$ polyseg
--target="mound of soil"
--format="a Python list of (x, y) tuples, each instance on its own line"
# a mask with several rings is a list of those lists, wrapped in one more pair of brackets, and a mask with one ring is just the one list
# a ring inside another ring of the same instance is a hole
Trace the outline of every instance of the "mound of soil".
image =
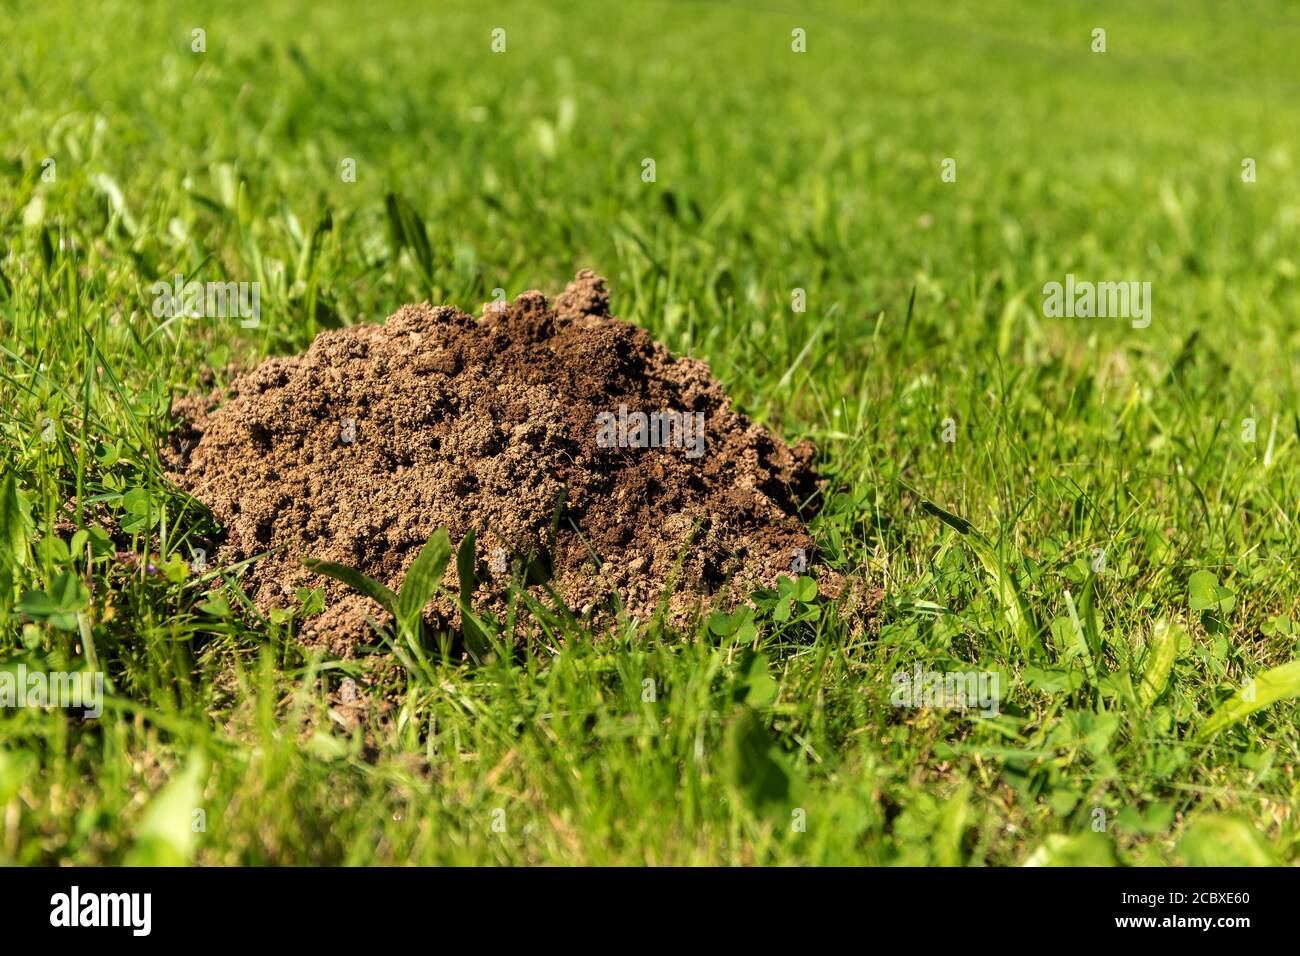
[[(313, 556), (352, 566), (395, 589), (432, 531), (446, 526), (454, 543), (475, 528), (478, 546), (476, 606), (499, 611), (520, 560), (540, 557), (554, 571), (551, 585), (573, 611), (603, 616), (621, 606), (638, 619), (649, 619), (667, 590), (671, 617), (686, 615), (706, 594), (726, 609), (790, 571), (797, 548), (813, 554), (798, 511), (816, 491), (809, 443), (792, 448), (736, 411), (704, 362), (674, 357), (644, 331), (610, 316), (604, 280), (583, 271), (551, 307), (539, 291), (487, 307), (478, 319), (450, 307), (405, 306), (384, 323), (322, 332), (302, 356), (270, 359), (233, 382), (224, 402), (177, 404), (185, 421), (172, 440), (173, 479), (210, 508), (224, 529), (223, 562), (271, 553), (251, 566), (247, 580), (258, 606), (289, 605), (298, 586), (326, 586), (327, 611), (306, 624), (338, 654), (372, 637), (364, 618), (385, 619), (382, 611), (367, 599), (303, 568), (302, 557)], [(647, 439), (635, 413), (676, 413)], [(428, 613), (445, 624), (455, 624), (455, 606), (434, 602)], [(445, 581), (458, 588), (453, 560)]]

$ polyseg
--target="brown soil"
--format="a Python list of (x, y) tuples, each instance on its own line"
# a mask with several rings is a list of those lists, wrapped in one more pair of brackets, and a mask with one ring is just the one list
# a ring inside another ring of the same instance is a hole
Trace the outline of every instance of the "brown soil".
[[(173, 436), (171, 462), (176, 482), (210, 507), (226, 533), (219, 557), (228, 563), (271, 552), (252, 566), (246, 581), (259, 607), (291, 605), (296, 587), (325, 585), (328, 610), (306, 623), (311, 636), (342, 655), (372, 636), (364, 619), (386, 617), (372, 602), (303, 568), (302, 557), (313, 556), (349, 565), (394, 588), (434, 529), (447, 527), (454, 545), (473, 527), (478, 539), (478, 607), (501, 611), (513, 564), (541, 555), (555, 569), (552, 585), (572, 610), (605, 616), (616, 598), (634, 618), (649, 620), (667, 589), (671, 617), (687, 616), (705, 593), (726, 609), (790, 571), (794, 549), (814, 550), (797, 512), (816, 492), (808, 443), (793, 448), (736, 412), (704, 362), (674, 357), (643, 330), (611, 317), (603, 279), (584, 271), (551, 306), (540, 292), (525, 292), (512, 303), (488, 306), (478, 320), (451, 307), (405, 306), (383, 323), (322, 332), (302, 356), (269, 359), (233, 383), (223, 403), (180, 402), (183, 425)], [(596, 416), (605, 411), (618, 415), (620, 404), (632, 411), (703, 413), (703, 454), (689, 447), (600, 447)], [(443, 623), (454, 624), (455, 608), (435, 601), (429, 612)], [(453, 560), (445, 582), (458, 587)]]

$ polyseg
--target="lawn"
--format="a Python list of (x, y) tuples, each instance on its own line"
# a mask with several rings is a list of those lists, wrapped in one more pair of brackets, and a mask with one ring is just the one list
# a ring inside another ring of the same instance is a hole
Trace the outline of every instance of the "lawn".
[[(401, 864), (759, 864), (1292, 863), (1300, 859), (1300, 589), (1300, 111), (1300, 12), (1285, 2), (1020, 3), (438, 2), (168, 4), (0, 2), (0, 670), (104, 672), (102, 716), (33, 707), (0, 708), (0, 863)], [(219, 387), (266, 356), (301, 352), (322, 329), (382, 320), (404, 302), (478, 304), (537, 287), (553, 295), (583, 267), (608, 277), (614, 312), (709, 365), (742, 409), (789, 440), (812, 439), (826, 488), (810, 527), (819, 549), (808, 573), (834, 570), (886, 591), (876, 620), (865, 629), (818, 602), (759, 600), (751, 626), (705, 617), (694, 629), (632, 624), (476, 661), (439, 658), (430, 673), (409, 671), (382, 644), (350, 661), (309, 652), (297, 638), (316, 607), (263, 617), (243, 597), (239, 568), (186, 566), (213, 519), (166, 480), (160, 459), (177, 399)], [(260, 284), (260, 321), (156, 318), (153, 287), (176, 277)], [(1049, 316), (1044, 286), (1077, 281), (1150, 283), (1148, 319)], [(972, 674), (997, 693), (981, 708), (899, 696), (925, 674)], [(350, 721), (339, 696), (347, 678), (375, 705)]]

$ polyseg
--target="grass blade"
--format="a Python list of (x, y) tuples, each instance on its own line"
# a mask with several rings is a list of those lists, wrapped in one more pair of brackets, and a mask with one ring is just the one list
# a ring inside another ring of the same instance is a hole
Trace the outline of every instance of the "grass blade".
[(1093, 657), (1086, 637), (1071, 593), (1068, 589), (1063, 592), (1069, 615), (1069, 627), (1064, 629), (1072, 651), (1082, 660), (1085, 672), (1090, 684), (1095, 684), (1097, 677), (1097, 672)]
[(360, 572), (344, 565), (312, 558), (306, 558), (303, 563), (308, 569), (339, 581), (377, 602), (392, 614), (397, 615), (397, 597), (390, 589)]
[(959, 533), (975, 555), (993, 583), (997, 598), (1021, 644), (1022, 650), (1028, 656), (1031, 650), (1031, 639), (1036, 630), (1032, 613), (1011, 571), (1001, 559), (997, 548), (969, 521), (942, 508), (928, 500), (922, 499), (921, 504), (923, 509)]
[(1141, 682), (1138, 689), (1138, 700), (1144, 708), (1150, 708), (1164, 691), (1168, 684), (1173, 665), (1177, 658), (1180, 646), (1185, 646), (1189, 640), (1185, 630), (1178, 625), (1161, 618), (1153, 627)]
[(462, 541), (457, 553), (457, 571), (459, 583), (462, 631), (467, 648), (476, 660), (482, 660), (491, 647), (485, 629), (472, 610), (472, 601), (476, 583), (476, 534), (472, 528)]
[(1206, 742), (1223, 730), (1280, 700), (1300, 695), (1300, 658), (1269, 670), (1249, 680), (1246, 685), (1221, 706), (1202, 726), (1196, 735), (1196, 740)]
[(418, 633), (422, 611), (441, 583), (453, 549), (446, 528), (439, 528), (431, 536), (407, 572), (396, 600), (396, 616), (400, 627), (412, 634)]

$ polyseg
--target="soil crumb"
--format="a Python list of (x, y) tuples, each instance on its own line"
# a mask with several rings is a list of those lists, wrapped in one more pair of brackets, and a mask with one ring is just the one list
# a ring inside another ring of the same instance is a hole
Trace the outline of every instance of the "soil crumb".
[[(455, 545), (473, 528), (477, 536), (476, 608), (501, 614), (512, 579), (526, 560), (542, 561), (552, 574), (550, 586), (576, 615), (652, 617), (666, 594), (669, 619), (688, 617), (703, 599), (730, 610), (757, 587), (770, 587), (814, 554), (799, 514), (817, 491), (810, 443), (791, 447), (735, 410), (704, 362), (674, 357), (643, 330), (611, 316), (604, 279), (582, 271), (553, 305), (537, 290), (485, 307), (479, 319), (448, 306), (406, 305), (384, 323), (322, 332), (301, 356), (268, 359), (208, 402), (185, 400), (176, 405), (183, 424), (172, 436), (169, 461), (175, 482), (209, 507), (225, 531), (219, 559), (229, 563), (271, 552), (250, 566), (245, 582), (260, 609), (294, 604), (296, 588), (325, 586), (327, 610), (305, 622), (307, 638), (343, 655), (374, 638), (365, 618), (386, 619), (378, 605), (302, 565), (307, 555), (348, 565), (395, 589), (433, 530), (446, 526)], [(458, 614), (451, 601), (434, 602), (427, 611), (433, 621), (452, 627)], [(458, 589), (453, 558), (444, 583)], [(549, 595), (534, 585), (531, 592), (549, 606)]]

